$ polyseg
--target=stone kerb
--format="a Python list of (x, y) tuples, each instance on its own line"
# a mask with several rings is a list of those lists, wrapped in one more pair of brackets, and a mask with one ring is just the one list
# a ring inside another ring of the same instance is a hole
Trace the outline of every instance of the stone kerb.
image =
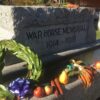
[(15, 39), (20, 42), (31, 47), (31, 49), (33, 49), (40, 55), (47, 55), (59, 52), (68, 50), (78, 46), (92, 42), (94, 42), (96, 38), (95, 37), (95, 31), (93, 23), (93, 17), (89, 10), (84, 8), (83, 10), (82, 8), (76, 9), (56, 8), (52, 7), (45, 7), (21, 6), (0, 6), (0, 27), (4, 28), (6, 30), (10, 30), (8, 31), (15, 34)]
[(54, 94), (43, 98), (38, 98), (34, 97), (30, 100), (99, 100), (100, 98), (100, 70), (99, 72), (95, 77), (95, 79), (91, 87), (87, 88), (84, 88), (82, 84), (82, 81), (81, 80), (77, 80), (73, 82), (66, 85), (67, 86), (62, 87), (64, 92), (64, 94), (59, 96), (60, 97), (56, 97)]

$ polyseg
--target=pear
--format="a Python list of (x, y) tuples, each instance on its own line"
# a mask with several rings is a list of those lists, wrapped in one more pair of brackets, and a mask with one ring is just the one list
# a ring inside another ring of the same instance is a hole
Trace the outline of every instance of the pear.
[(66, 85), (67, 84), (69, 79), (68, 75), (65, 70), (64, 71), (63, 70), (59, 76), (59, 82), (64, 85)]

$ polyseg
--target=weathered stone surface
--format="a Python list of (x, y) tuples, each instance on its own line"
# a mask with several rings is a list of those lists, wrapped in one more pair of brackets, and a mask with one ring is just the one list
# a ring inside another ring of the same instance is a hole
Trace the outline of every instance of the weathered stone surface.
[(43, 7), (17, 7), (11, 6), (13, 7), (5, 6), (0, 6), (0, 20), (1, 24), (0, 26), (5, 28), (16, 34), (16, 38), (17, 40), (22, 42), (27, 45), (28, 45), (33, 49), (35, 49), (38, 53), (42, 55), (57, 52), (64, 50), (69, 49), (78, 45), (86, 43), (89, 41), (93, 42), (95, 39), (95, 31), (93, 25), (93, 19), (91, 13), (86, 9), (80, 9), (76, 10), (76, 9), (71, 10), (63, 8), (55, 8), (49, 7), (51, 8)]
[(22, 43), (27, 46), (30, 46), (31, 49), (36, 51), (38, 54), (42, 56), (64, 51), (80, 46), (89, 43), (94, 42), (96, 39), (94, 26), (93, 21), (93, 16), (91, 12), (87, 9), (83, 8), (75, 9), (57, 8), (49, 7), (42, 7), (24, 6), (0, 6), (0, 27), (5, 28), (3, 29), (8, 30), (12, 33), (11, 34), (15, 33), (15, 38), (17, 41)]

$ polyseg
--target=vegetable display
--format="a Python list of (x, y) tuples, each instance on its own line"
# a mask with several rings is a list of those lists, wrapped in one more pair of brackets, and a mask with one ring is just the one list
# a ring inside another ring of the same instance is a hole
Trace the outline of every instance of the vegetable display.
[(77, 61), (73, 59), (70, 60), (68, 64), (66, 64), (64, 68), (59, 74), (59, 75), (54, 76), (48, 83), (39, 83), (41, 77), (43, 73), (43, 65), (41, 60), (35, 52), (31, 51), (31, 49), (30, 48), (25, 46), (20, 43), (18, 43), (14, 40), (4, 40), (0, 41), (0, 78), (2, 77), (2, 73), (1, 73), (4, 66), (4, 58), (7, 51), (8, 51), (13, 55), (14, 55), (18, 58), (26, 62), (27, 62), (27, 66), (28, 72), (26, 76), (27, 77), (19, 77), (8, 84), (8, 85), (6, 88), (4, 85), (0, 84), (0, 100), (21, 100), (25, 98), (29, 98), (28, 99), (33, 96), (38, 97), (36, 98), (41, 98), (53, 94), (58, 97), (59, 95), (63, 95), (64, 93), (62, 86), (64, 87), (64, 86), (68, 84), (71, 77), (75, 75), (80, 79), (82, 83), (85, 88), (89, 88), (92, 84), (94, 79), (95, 74), (100, 67), (100, 61), (98, 61), (93, 64), (86, 66), (88, 65), (83, 64), (84, 62), (80, 60)]

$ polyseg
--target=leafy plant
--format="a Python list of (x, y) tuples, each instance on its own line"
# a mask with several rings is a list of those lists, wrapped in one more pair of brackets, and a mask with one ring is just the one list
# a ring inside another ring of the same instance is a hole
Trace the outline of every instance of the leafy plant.
[(36, 81), (39, 81), (39, 79), (42, 73), (42, 61), (41, 61), (36, 53), (31, 51), (29, 47), (25, 47), (25, 46), (19, 43), (18, 43), (14, 40), (3, 40), (1, 41), (0, 42), (0, 66), (1, 64), (0, 69), (0, 74), (2, 70), (2, 68), (5, 66), (1, 63), (3, 63), (5, 53), (8, 51), (10, 51), (12, 55), (14, 55), (19, 58), (26, 62), (27, 62), (28, 66), (27, 65), (28, 71), (28, 76), (27, 74), (28, 78), (32, 79)]
[(6, 100), (7, 97), (7, 100), (11, 100), (13, 100), (14, 96), (14, 95), (9, 92), (6, 88), (6, 87), (0, 84), (0, 100), (3, 99), (5, 99)]

